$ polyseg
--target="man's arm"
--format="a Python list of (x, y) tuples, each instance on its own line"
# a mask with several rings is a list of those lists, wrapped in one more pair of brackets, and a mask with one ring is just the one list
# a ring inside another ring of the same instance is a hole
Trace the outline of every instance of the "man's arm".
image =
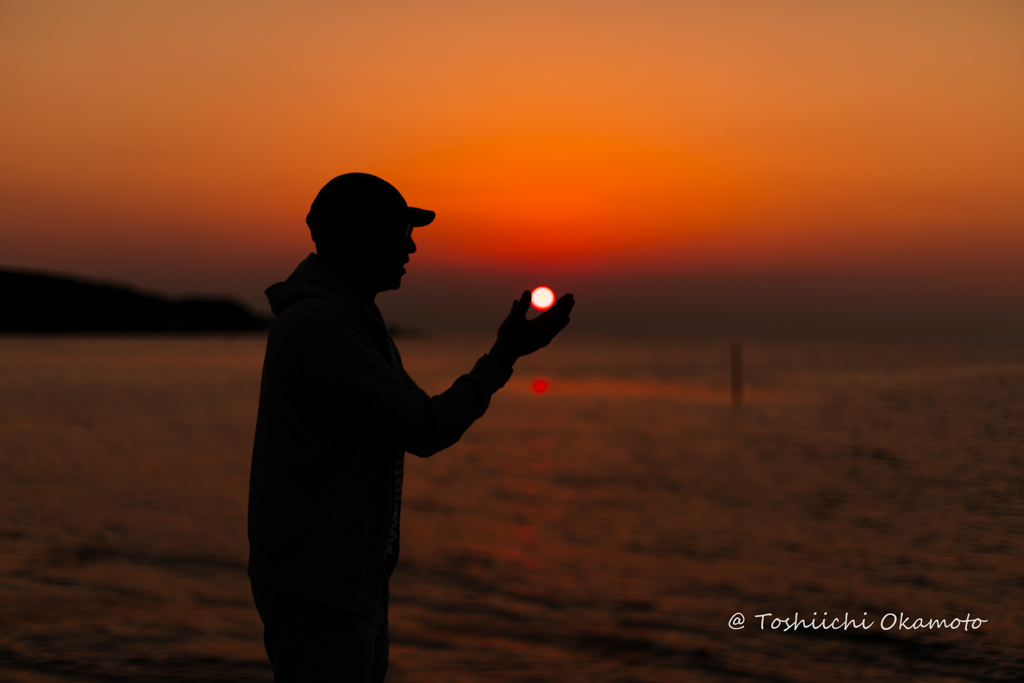
[(305, 368), (312, 374), (305, 379), (318, 389), (323, 399), (360, 429), (365, 425), (390, 439), (395, 447), (422, 457), (427, 457), (455, 443), (475, 420), (482, 416), (489, 404), (490, 396), (509, 380), (515, 360), (547, 345), (568, 323), (574, 300), (571, 294), (564, 295), (554, 306), (532, 320), (525, 319), (531, 295), (525, 290), (499, 329), (497, 341), (491, 351), (479, 359), (471, 371), (455, 380), (451, 387), (437, 396), (430, 397), (410, 380), (410, 387), (383, 357), (362, 322), (351, 312), (331, 307), (321, 308), (305, 320), (307, 328), (301, 332)]
[(437, 396), (431, 397), (413, 384), (411, 388), (382, 356), (367, 330), (355, 316), (347, 311), (324, 307), (306, 320), (307, 329), (301, 331), (303, 366), (309, 374), (305, 379), (314, 387), (322, 400), (358, 430), (366, 427), (390, 440), (394, 447), (425, 458), (455, 443), (472, 423), (485, 412), (492, 394), (505, 384), (511, 375), (511, 365), (489, 354), (481, 358), (469, 373), (458, 378), (449, 389)]
[(399, 375), (406, 387), (423, 395), (429, 397), (424, 390), (423, 391), (407, 372), (405, 371), (401, 356), (397, 348), (389, 336), (388, 342), (392, 349), (395, 359), (397, 359)]

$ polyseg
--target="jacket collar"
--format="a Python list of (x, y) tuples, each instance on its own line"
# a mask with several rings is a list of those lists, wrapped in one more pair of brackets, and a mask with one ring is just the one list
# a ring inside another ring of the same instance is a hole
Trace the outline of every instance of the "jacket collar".
[(332, 269), (314, 253), (310, 253), (296, 268), (286, 281), (277, 283), (268, 288), (265, 292), (275, 315), (279, 315), (287, 306), (297, 300), (310, 297), (330, 299), (356, 312), (360, 318), (366, 320), (370, 329), (381, 332), (387, 337), (387, 333), (383, 318), (377, 306), (361, 297)]

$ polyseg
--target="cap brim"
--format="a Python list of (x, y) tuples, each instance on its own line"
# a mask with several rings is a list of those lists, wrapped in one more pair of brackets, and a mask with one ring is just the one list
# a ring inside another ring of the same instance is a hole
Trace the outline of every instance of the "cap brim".
[(434, 211), (425, 210), (413, 207), (408, 207), (408, 219), (413, 227), (421, 227), (430, 224), (434, 219), (436, 215)]

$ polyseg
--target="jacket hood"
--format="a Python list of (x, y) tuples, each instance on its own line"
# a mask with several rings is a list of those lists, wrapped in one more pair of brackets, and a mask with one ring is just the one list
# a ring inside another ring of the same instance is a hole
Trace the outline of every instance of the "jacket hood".
[(274, 314), (279, 315), (288, 306), (296, 301), (307, 298), (323, 298), (337, 302), (375, 320), (383, 327), (383, 320), (375, 305), (369, 304), (356, 294), (347, 283), (315, 254), (311, 253), (296, 268), (286, 281), (274, 284), (265, 291)]

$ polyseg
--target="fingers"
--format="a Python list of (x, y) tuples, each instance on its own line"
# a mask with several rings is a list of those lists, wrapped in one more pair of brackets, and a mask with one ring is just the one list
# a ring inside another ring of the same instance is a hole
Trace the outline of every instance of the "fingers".
[(567, 293), (557, 300), (545, 313), (550, 313), (554, 316), (568, 315), (574, 305), (574, 298), (571, 293)]
[[(567, 318), (575, 305), (574, 294), (566, 293), (555, 302), (552, 306), (540, 313), (532, 322), (542, 325), (552, 325), (554, 319), (562, 320)], [(526, 314), (529, 309), (532, 296), (530, 290), (524, 290), (520, 300), (513, 302), (512, 312), (516, 313), (514, 317), (526, 320)], [(564, 328), (564, 323), (559, 322), (560, 326)], [(518, 312), (515, 306), (519, 306)]]
[(537, 319), (542, 319), (546, 320), (550, 318), (556, 318), (560, 319), (568, 317), (574, 305), (574, 299), (572, 294), (568, 293), (557, 300), (555, 304), (541, 314)]
[(531, 299), (531, 294), (529, 290), (524, 290), (524, 291), (519, 301), (521, 317), (525, 319), (526, 313), (528, 311)]

